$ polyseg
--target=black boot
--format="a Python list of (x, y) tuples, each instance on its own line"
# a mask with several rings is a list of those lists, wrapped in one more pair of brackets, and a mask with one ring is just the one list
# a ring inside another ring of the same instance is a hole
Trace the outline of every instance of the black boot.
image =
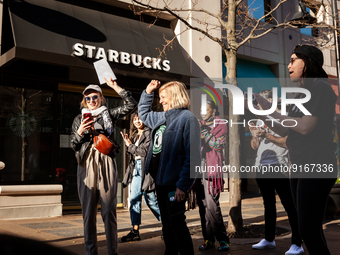
[(136, 230), (132, 229), (127, 235), (122, 237), (121, 240), (122, 242), (137, 241), (141, 240), (139, 233), (139, 230)]

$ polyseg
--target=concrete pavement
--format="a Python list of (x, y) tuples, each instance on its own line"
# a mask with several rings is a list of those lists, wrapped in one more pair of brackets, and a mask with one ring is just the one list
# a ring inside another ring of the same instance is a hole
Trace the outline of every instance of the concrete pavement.
[[(5, 235), (0, 237), (0, 254), (4, 255), (31, 254), (46, 254), (50, 255), (57, 254), (85, 254), (83, 235), (82, 217), (80, 213), (70, 214), (59, 217), (36, 219), (14, 220), (0, 220), (0, 234)], [(243, 254), (252, 255), (283, 254), (290, 248), (290, 231), (275, 239), (277, 246), (274, 250), (259, 251), (251, 249), (251, 245), (259, 241), (262, 238), (231, 238), (230, 251), (224, 252), (218, 252), (217, 248), (206, 251), (199, 251), (198, 246), (204, 241), (201, 233), (198, 209), (186, 212), (188, 225), (191, 231), (195, 250), (195, 254), (231, 254), (238, 255)], [(161, 223), (157, 221), (149, 210), (144, 208), (142, 212), (142, 223), (140, 231), (142, 240), (137, 242), (125, 243), (119, 243), (119, 255), (125, 255), (164, 254), (164, 244), (161, 238)], [(242, 215), (245, 223), (252, 224), (263, 224), (263, 208), (262, 199), (259, 195), (254, 197), (244, 198), (242, 201)], [(340, 235), (340, 216), (332, 220), (326, 220), (324, 225), (325, 233), (332, 255), (340, 255), (340, 249), (339, 245)], [(118, 235), (119, 239), (131, 230), (129, 211), (126, 209), (120, 209), (117, 211), (118, 223)], [(98, 213), (97, 220), (97, 224), (99, 255), (107, 254), (104, 227), (100, 214)], [(285, 232), (286, 229), (289, 230), (289, 224), (283, 208), (278, 198), (277, 209), (278, 214), (277, 223), (277, 227)], [(225, 223), (228, 221), (229, 203), (222, 203), (221, 206)], [(41, 248), (40, 244), (53, 246), (52, 252), (48, 252), (45, 248)], [(14, 237), (11, 239), (5, 239), (9, 236)], [(25, 243), (25, 239), (29, 239), (29, 242)], [(11, 249), (3, 249), (7, 247)]]

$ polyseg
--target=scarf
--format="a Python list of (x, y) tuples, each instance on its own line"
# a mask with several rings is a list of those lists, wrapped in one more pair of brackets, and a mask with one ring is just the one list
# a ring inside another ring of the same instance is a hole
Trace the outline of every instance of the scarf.
[[(223, 191), (224, 182), (223, 177), (223, 171), (221, 172), (216, 171), (214, 172), (208, 172), (207, 170), (207, 175), (209, 184), (212, 183), (212, 191), (213, 195), (215, 195)], [(207, 167), (210, 166), (218, 166), (223, 167), (222, 162), (223, 154), (222, 156), (223, 151), (219, 150), (211, 149), (210, 151), (206, 152), (206, 163)], [(210, 130), (210, 133), (217, 138), (227, 134), (227, 125), (223, 124), (218, 124)], [(202, 121), (202, 124), (205, 125), (206, 121)], [(219, 119), (217, 116), (214, 118)], [(209, 195), (210, 193), (210, 187), (209, 189)], [(203, 146), (202, 149), (203, 151)]]
[[(92, 116), (97, 116), (101, 114), (103, 118), (104, 122), (104, 127), (106, 131), (107, 131), (109, 135), (111, 135), (113, 131), (113, 126), (112, 121), (107, 108), (106, 106), (102, 106), (94, 110), (90, 110), (87, 108), (83, 108), (82, 111), (82, 115), (87, 112), (91, 112)], [(83, 122), (83, 119), (82, 120)]]

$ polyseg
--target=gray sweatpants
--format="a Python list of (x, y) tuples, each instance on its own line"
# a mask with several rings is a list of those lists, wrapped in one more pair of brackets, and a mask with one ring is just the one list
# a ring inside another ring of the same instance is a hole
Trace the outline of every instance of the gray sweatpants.
[(104, 155), (91, 146), (85, 153), (82, 165), (78, 165), (77, 176), (78, 193), (82, 207), (82, 211), (84, 224), (84, 237), (85, 241), (86, 255), (98, 255), (96, 221), (98, 199), (100, 199), (101, 203), (101, 213), (105, 228), (107, 247), (109, 254), (114, 254), (118, 252), (117, 223), (116, 213), (117, 199), (117, 168), (115, 160), (108, 156)]

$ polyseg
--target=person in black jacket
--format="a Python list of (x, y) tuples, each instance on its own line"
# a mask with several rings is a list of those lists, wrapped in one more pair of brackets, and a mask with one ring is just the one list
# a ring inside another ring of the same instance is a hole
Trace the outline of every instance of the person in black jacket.
[[(335, 108), (337, 98), (328, 80), (328, 76), (322, 67), (324, 62), (323, 54), (321, 50), (313, 46), (307, 45), (297, 45), (292, 52), (288, 68), (291, 81), (296, 83), (298, 87), (307, 90), (303, 93), (297, 94), (295, 100), (304, 100), (303, 104), (291, 104), (287, 117), (276, 112), (269, 115), (277, 121), (271, 128), (273, 131), (281, 136), (288, 136), (286, 143), (289, 150), (291, 165), (291, 185), (292, 193), (298, 216), (298, 224), (299, 232), (305, 244), (310, 255), (331, 255), (323, 232), (323, 222), (328, 196), (336, 180), (337, 174), (336, 145), (334, 141), (335, 135), (336, 121)], [(255, 93), (256, 100), (264, 110), (270, 109), (271, 103)], [(288, 251), (285, 255), (299, 254)], [(269, 116), (257, 116), (263, 120)], [(310, 95), (308, 101), (306, 95), (308, 91)], [(285, 126), (282, 125), (283, 121)]]
[(133, 228), (128, 235), (122, 237), (121, 242), (135, 241), (140, 240), (139, 230), (139, 226), (141, 223), (141, 207), (142, 197), (144, 196), (145, 202), (157, 219), (160, 220), (160, 212), (155, 191), (155, 183), (150, 174), (145, 174), (144, 168), (145, 160), (151, 141), (151, 129), (142, 122), (138, 116), (138, 112), (137, 111), (131, 114), (130, 129), (130, 140), (127, 134), (121, 133), (127, 148), (127, 151), (131, 156), (129, 165), (127, 169), (122, 183), (124, 188), (130, 184), (130, 215)]
[(74, 151), (78, 163), (77, 176), (78, 195), (81, 203), (84, 223), (84, 234), (86, 255), (98, 255), (96, 224), (97, 206), (99, 198), (101, 202), (101, 213), (105, 228), (106, 238), (108, 253), (112, 255), (117, 254), (118, 248), (116, 208), (117, 204), (117, 168), (115, 160), (116, 151), (108, 155), (104, 155), (95, 148), (93, 144), (93, 138), (90, 131), (91, 127), (97, 132), (106, 136), (114, 141), (114, 133), (116, 121), (132, 112), (137, 104), (130, 92), (123, 89), (114, 81), (111, 78), (105, 82), (120, 95), (124, 101), (124, 105), (111, 109), (107, 109), (101, 88), (97, 85), (88, 85), (83, 92), (84, 97), (81, 103), (82, 113), (91, 111), (92, 116), (92, 120), (85, 118), (83, 114), (79, 114), (74, 120), (72, 126), (71, 146)]

